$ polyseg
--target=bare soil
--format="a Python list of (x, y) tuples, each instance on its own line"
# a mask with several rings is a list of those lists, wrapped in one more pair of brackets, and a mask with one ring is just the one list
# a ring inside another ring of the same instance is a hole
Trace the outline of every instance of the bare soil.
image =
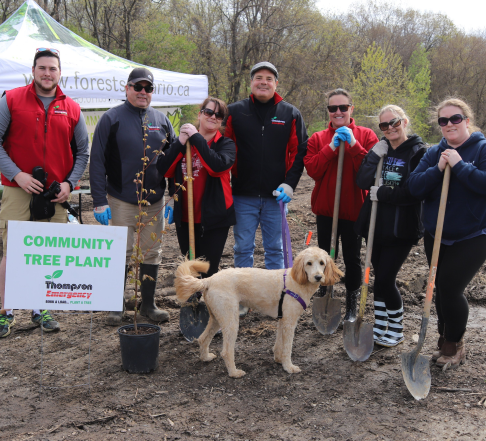
[[(0, 389), (3, 395), (0, 417), (0, 438), (7, 440), (206, 440), (476, 440), (486, 440), (486, 407), (480, 403), (486, 398), (485, 338), (486, 322), (486, 267), (482, 268), (466, 290), (470, 305), (470, 318), (466, 338), (468, 354), (467, 363), (457, 370), (444, 372), (431, 365), (432, 387), (426, 400), (416, 401), (407, 390), (401, 374), (400, 352), (414, 349), (413, 336), (419, 333), (428, 269), (422, 244), (414, 248), (398, 276), (398, 285), (404, 298), (406, 342), (390, 350), (377, 347), (366, 362), (352, 362), (343, 348), (342, 329), (329, 336), (322, 336), (313, 325), (311, 307), (304, 313), (297, 327), (293, 348), (293, 360), (303, 371), (298, 374), (287, 374), (273, 359), (276, 321), (252, 312), (241, 320), (236, 355), (236, 364), (248, 373), (241, 379), (230, 379), (220, 356), (210, 363), (199, 361), (197, 343), (189, 343), (180, 334), (178, 324), (180, 307), (174, 299), (173, 275), (179, 253), (175, 230), (171, 229), (164, 239), (163, 256), (157, 286), (157, 304), (170, 312), (170, 322), (161, 325), (159, 366), (155, 372), (145, 375), (129, 374), (122, 370), (117, 329), (105, 325), (106, 313), (55, 314), (63, 329), (59, 333), (48, 335), (30, 323), (30, 311), (17, 311), (12, 335), (0, 341)], [(317, 245), (315, 218), (310, 209), (310, 195), (314, 182), (305, 174), (290, 205), (289, 221), (294, 255), (303, 249), (307, 231), (313, 231), (311, 245)], [(437, 339), (435, 313), (433, 309), (423, 354), (430, 355)], [(230, 233), (221, 265), (224, 269), (233, 265), (233, 238)], [(94, 223), (90, 196), (83, 196), (83, 218), (86, 223)], [(261, 239), (258, 235), (254, 266), (264, 267)], [(372, 285), (365, 320), (372, 322)], [(334, 288), (344, 307), (344, 285), (340, 283)], [(217, 354), (221, 349), (222, 337), (217, 335), (211, 345)], [(124, 324), (131, 323), (133, 312), (128, 311)]]

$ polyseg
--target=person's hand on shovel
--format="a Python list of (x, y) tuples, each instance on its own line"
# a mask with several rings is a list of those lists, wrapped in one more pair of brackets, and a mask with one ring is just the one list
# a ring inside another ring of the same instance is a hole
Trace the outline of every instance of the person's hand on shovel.
[(440, 170), (443, 172), (447, 163), (453, 168), (458, 162), (462, 160), (462, 158), (459, 154), (455, 149), (448, 149), (443, 152), (442, 152), (440, 160), (438, 165)]
[(372, 148), (372, 150), (379, 158), (383, 157), (387, 154), (388, 150), (388, 145), (386, 141), (384, 140), (380, 141)]

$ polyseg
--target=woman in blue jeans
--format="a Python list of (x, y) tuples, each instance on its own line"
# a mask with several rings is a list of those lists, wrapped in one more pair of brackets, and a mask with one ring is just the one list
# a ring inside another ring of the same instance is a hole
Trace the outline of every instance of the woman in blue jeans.
[(468, 303), (464, 293), (466, 287), (486, 260), (486, 138), (474, 124), (472, 109), (462, 100), (450, 97), (438, 105), (437, 110), (438, 121), (443, 137), (439, 144), (430, 148), (426, 153), (409, 179), (409, 188), (413, 196), (424, 200), (424, 213), (423, 218), (425, 230), (424, 245), (429, 265), (431, 261), (444, 172), (446, 165), (451, 166), (451, 174), (436, 276), (436, 292), (435, 301), (438, 319), (439, 336), (437, 350), (432, 357), (438, 367), (442, 367), (448, 364), (454, 369), (465, 362), (466, 354), (463, 338), (466, 330), (468, 318)]

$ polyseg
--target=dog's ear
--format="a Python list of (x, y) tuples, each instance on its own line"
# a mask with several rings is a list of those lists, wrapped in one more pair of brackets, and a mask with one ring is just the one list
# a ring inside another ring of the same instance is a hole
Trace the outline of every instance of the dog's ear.
[(326, 266), (324, 272), (324, 283), (320, 283), (325, 286), (330, 286), (336, 284), (344, 274), (337, 266), (331, 258), (327, 256), (327, 261)]
[(304, 257), (301, 252), (296, 258), (294, 261), (293, 266), (290, 273), (291, 276), (296, 282), (297, 283), (301, 285), (306, 285), (308, 282), (307, 274), (304, 269), (305, 261)]

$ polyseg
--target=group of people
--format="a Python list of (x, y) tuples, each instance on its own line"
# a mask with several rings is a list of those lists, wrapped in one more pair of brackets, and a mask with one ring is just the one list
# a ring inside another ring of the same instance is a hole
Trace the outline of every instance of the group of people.
[[(403, 302), (395, 280), (412, 247), (424, 236), (425, 251), (430, 265), (445, 167), (452, 169), (436, 279), (436, 301), (439, 341), (432, 358), (439, 365), (459, 366), (465, 359), (464, 335), (468, 318), (468, 304), (463, 291), (486, 259), (486, 139), (474, 123), (472, 110), (462, 99), (446, 99), (435, 109), (443, 137), (438, 145), (428, 148), (420, 137), (412, 132), (409, 116), (397, 105), (386, 105), (378, 113), (381, 141), (370, 128), (357, 126), (352, 117), (354, 108), (350, 92), (337, 88), (326, 95), (330, 126), (308, 137), (301, 113), (277, 93), (278, 71), (274, 65), (265, 61), (252, 66), (249, 98), (227, 105), (221, 100), (210, 96), (202, 103), (195, 124), (183, 124), (177, 137), (169, 120), (151, 106), (154, 78), (147, 68), (134, 68), (127, 79), (125, 103), (106, 112), (96, 127), (91, 151), (90, 180), (95, 219), (102, 225), (128, 226), (125, 280), (133, 247), (133, 236), (137, 226), (138, 203), (133, 181), (142, 166), (141, 156), (145, 140), (152, 150), (147, 152), (149, 166), (144, 173), (148, 218), (163, 211), (170, 224), (174, 222), (182, 255), (189, 251), (189, 210), (186, 192), (179, 192), (172, 205), (165, 206), (164, 194), (168, 177), (170, 195), (182, 185), (187, 175), (186, 144), (191, 148), (194, 193), (193, 198), (195, 257), (204, 257), (211, 263), (206, 278), (217, 272), (230, 227), (234, 227), (234, 267), (252, 267), (256, 232), (260, 225), (267, 269), (284, 268), (280, 200), (286, 210), (305, 168), (315, 183), (310, 202), (316, 221), (319, 247), (330, 252), (340, 144), (345, 144), (338, 226), (345, 269), (346, 305), (345, 320), (355, 321), (362, 280), (360, 252), (363, 237), (367, 241), (372, 203), (378, 204), (372, 256), (374, 275), (374, 341), (379, 345), (392, 348), (403, 341)], [(45, 186), (31, 175), (33, 166), (43, 164), (49, 176), (45, 187), (56, 178), (62, 187), (54, 202), (64, 203), (83, 172), (88, 160), (88, 136), (80, 107), (63, 94), (57, 83), (60, 77), (60, 59), (58, 50), (39, 48), (34, 56), (33, 84), (6, 92), (0, 101), (0, 167), (4, 189), (0, 218), (5, 253), (0, 266), (0, 294), (3, 305), (8, 220), (31, 220), (29, 206), (32, 195), (41, 193)], [(161, 256), (161, 244), (146, 240), (164, 229), (164, 217), (160, 215), (143, 230), (142, 243), (150, 243), (140, 267), (142, 303), (140, 313), (159, 323), (169, 320), (169, 314), (155, 305), (155, 288)], [(49, 332), (60, 329), (48, 311), (33, 311), (33, 321)], [(7, 337), (15, 321), (13, 311), (0, 310), (0, 337)], [(114, 311), (108, 314), (107, 324), (120, 325), (124, 311)], [(66, 222), (66, 214), (57, 203), (55, 215), (43, 221)], [(374, 186), (379, 160), (384, 159), (378, 186)], [(68, 118), (54, 117), (60, 105)], [(45, 137), (37, 136), (37, 127), (45, 129)], [(144, 128), (147, 124), (151, 128), (144, 138)]]

